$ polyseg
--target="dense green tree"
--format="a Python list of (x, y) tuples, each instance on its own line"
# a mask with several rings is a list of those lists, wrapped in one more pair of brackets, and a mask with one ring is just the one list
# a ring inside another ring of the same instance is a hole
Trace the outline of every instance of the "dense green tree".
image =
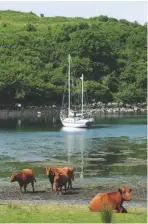
[(74, 78), (71, 81), (77, 83), (76, 95), (80, 82), (75, 81), (84, 73), (84, 84), (88, 94), (90, 101), (93, 100), (106, 102), (114, 100), (126, 102), (141, 102), (146, 100), (147, 84), (147, 75), (146, 71), (147, 63), (147, 24), (139, 25), (136, 21), (132, 23), (123, 19), (119, 20), (105, 16), (94, 17), (89, 19), (79, 18), (53, 17), (40, 17), (31, 12), (25, 13), (7, 10), (9, 11), (0, 11), (0, 103), (12, 103), (21, 102), (27, 104), (37, 104), (52, 103), (61, 104), (62, 95), (67, 77), (68, 65), (68, 54), (71, 54), (72, 59), (71, 64), (71, 72)]

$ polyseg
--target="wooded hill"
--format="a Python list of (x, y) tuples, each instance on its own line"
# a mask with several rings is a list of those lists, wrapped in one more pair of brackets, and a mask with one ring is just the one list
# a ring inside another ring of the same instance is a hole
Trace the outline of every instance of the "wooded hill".
[(105, 102), (114, 101), (118, 102), (121, 101), (129, 103), (138, 102), (142, 102), (146, 100), (147, 86), (147, 75), (146, 71), (147, 61), (147, 24), (141, 25), (136, 22), (129, 22), (126, 20), (119, 20), (105, 16), (100, 16), (87, 19), (81, 18), (51, 17), (40, 17), (33, 13), (25, 13), (7, 10), (9, 11), (0, 11), (0, 104), (7, 104), (19, 102), (26, 104), (61, 104), (63, 92), (67, 75), (68, 57), (69, 53), (72, 58), (72, 75), (79, 78), (83, 72), (85, 79), (85, 86), (90, 101), (92, 100)]

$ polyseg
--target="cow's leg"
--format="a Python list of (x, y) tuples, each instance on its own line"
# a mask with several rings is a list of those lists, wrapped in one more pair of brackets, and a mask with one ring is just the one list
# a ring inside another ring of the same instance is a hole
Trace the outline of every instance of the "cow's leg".
[(53, 187), (54, 192), (55, 190), (55, 194), (57, 194), (57, 188), (54, 182)]
[(34, 192), (35, 192), (34, 185), (34, 180), (32, 180), (31, 183), (33, 191)]
[(60, 194), (59, 193), (58, 186), (56, 189), (56, 195)]
[(117, 213), (127, 213), (127, 210), (121, 205), (119, 206), (117, 206), (115, 210)]
[(51, 183), (51, 188), (53, 192), (53, 183)]
[(24, 192), (26, 193), (27, 184), (24, 184)]
[(53, 192), (54, 179), (54, 176), (51, 176), (50, 174), (49, 179), (50, 184), (51, 182), (51, 188)]
[(72, 189), (72, 180), (70, 178), (70, 189)]
[(127, 210), (122, 206), (121, 205), (120, 212), (121, 213), (127, 213)]
[(58, 185), (57, 187), (54, 183), (54, 186), (55, 194), (58, 195)]
[(117, 205), (115, 209), (113, 211), (117, 213), (120, 213), (121, 205)]
[(60, 193), (62, 196), (62, 186), (60, 186)]
[(68, 177), (68, 184), (67, 189), (69, 189), (70, 188), (69, 179)]
[(19, 182), (20, 190), (21, 194), (22, 192), (22, 186)]

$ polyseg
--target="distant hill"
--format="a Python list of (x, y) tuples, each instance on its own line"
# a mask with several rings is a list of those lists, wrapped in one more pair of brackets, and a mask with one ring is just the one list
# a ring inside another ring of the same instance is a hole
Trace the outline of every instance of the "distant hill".
[(85, 86), (90, 100), (94, 99), (97, 101), (109, 102), (108, 101), (138, 102), (142, 102), (146, 100), (147, 86), (147, 75), (146, 71), (147, 65), (147, 24), (141, 25), (136, 22), (132, 23), (126, 20), (119, 20), (105, 16), (94, 17), (89, 19), (79, 18), (53, 17), (40, 17), (33, 13), (25, 13), (7, 10), (9, 11), (0, 11), (0, 104), (7, 104), (19, 102), (27, 104), (61, 103), (67, 72), (67, 60), (69, 52), (72, 58), (72, 73), (74, 77), (80, 77), (83, 72), (85, 79)]

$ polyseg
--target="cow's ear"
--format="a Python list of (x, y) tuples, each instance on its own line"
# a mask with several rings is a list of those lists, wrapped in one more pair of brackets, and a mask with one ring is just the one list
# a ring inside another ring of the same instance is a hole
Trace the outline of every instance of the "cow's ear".
[(130, 193), (132, 190), (133, 189), (129, 189)]
[(120, 188), (117, 190), (121, 193), (123, 193), (121, 188)]

